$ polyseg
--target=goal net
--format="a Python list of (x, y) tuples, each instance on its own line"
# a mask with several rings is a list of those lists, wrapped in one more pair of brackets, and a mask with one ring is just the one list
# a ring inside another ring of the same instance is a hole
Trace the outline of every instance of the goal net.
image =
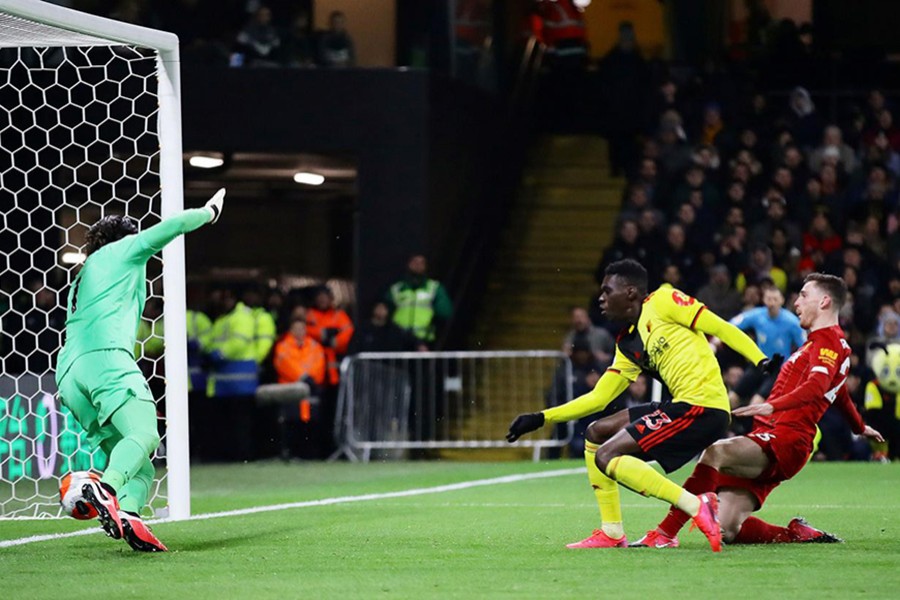
[[(96, 17), (36, 1), (0, 0), (0, 301), (0, 518), (59, 517), (58, 480), (70, 470), (104, 470), (108, 458), (99, 450), (92, 452), (80, 427), (55, 396), (54, 365), (63, 340), (67, 291), (79, 267), (86, 229), (102, 216), (127, 213), (145, 229), (182, 207), (181, 155), (177, 68), (177, 37)], [(154, 458), (158, 470), (147, 515), (182, 517), (188, 516), (183, 244), (175, 243), (148, 264), (148, 300), (136, 355), (158, 403), (159, 427), (164, 439)]]

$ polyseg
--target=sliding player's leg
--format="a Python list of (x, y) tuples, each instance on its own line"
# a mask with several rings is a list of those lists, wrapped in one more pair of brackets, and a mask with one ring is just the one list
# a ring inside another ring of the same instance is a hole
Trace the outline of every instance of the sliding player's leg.
[(627, 408), (605, 418), (595, 421), (588, 426), (585, 433), (585, 449), (584, 454), (589, 482), (594, 492), (597, 501), (601, 519), (601, 528), (596, 530), (588, 537), (583, 540), (567, 545), (568, 548), (588, 548), (623, 547), (627, 545), (622, 522), (618, 484), (598, 469), (595, 458), (596, 452), (600, 445), (633, 420)]
[[(752, 475), (751, 479), (764, 471), (770, 462), (768, 457), (758, 444), (746, 437), (742, 436), (717, 441), (705, 450), (693, 472), (683, 484), (685, 490), (696, 495), (716, 491), (720, 480), (719, 469), (728, 474), (746, 477)], [(677, 534), (691, 517), (673, 505), (667, 515), (655, 530), (651, 530), (640, 540), (634, 544), (641, 547), (678, 547)], [(720, 511), (723, 508), (720, 497)]]

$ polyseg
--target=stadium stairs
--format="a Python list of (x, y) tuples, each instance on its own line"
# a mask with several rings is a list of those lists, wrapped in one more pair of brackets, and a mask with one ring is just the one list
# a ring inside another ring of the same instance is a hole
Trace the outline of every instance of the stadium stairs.
[[(603, 249), (611, 243), (625, 182), (610, 175), (606, 141), (599, 137), (586, 135), (548, 135), (537, 139), (531, 150), (517, 199), (501, 237), (497, 256), (469, 345), (471, 350), (558, 350), (569, 327), (570, 306), (587, 306), (592, 295), (598, 293), (593, 274)], [(512, 417), (524, 408), (504, 404), (503, 381), (509, 381), (514, 375), (499, 376), (495, 371), (491, 389), (479, 390), (479, 397), (491, 397), (494, 422), (479, 424), (481, 431), (487, 426), (501, 439)], [(443, 451), (441, 457), (463, 460), (496, 460), (531, 457), (531, 449)], [(535, 398), (534, 411), (542, 408), (543, 389)], [(465, 424), (461, 439), (473, 439), (466, 431), (471, 427)]]

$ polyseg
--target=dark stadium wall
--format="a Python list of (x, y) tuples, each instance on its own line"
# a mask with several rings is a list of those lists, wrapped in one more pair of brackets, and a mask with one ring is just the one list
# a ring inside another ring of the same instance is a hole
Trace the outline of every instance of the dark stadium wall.
[[(465, 92), (458, 84), (449, 83), (435, 87), (427, 71), (411, 69), (324, 70), (222, 69), (184, 65), (182, 81), (184, 150), (341, 154), (355, 158), (358, 171), (357, 187), (355, 269), (359, 309), (365, 311), (404, 270), (409, 253), (423, 251), (430, 255), (437, 276), (454, 263), (453, 254), (459, 252), (459, 232), (473, 203), (482, 202), (483, 181), (490, 178), (490, 164), (484, 159), (485, 141), (496, 129), (496, 107), (479, 95)], [(271, 243), (260, 230), (259, 244)], [(455, 102), (454, 94), (460, 94), (461, 102)]]

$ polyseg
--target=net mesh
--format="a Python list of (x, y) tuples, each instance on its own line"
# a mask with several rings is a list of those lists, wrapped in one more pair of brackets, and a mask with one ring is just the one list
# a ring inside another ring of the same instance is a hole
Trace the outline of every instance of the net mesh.
[(0, 12), (0, 47), (50, 47), (111, 45), (115, 43), (98, 37), (76, 32), (63, 30)]
[[(62, 344), (67, 290), (77, 271), (77, 265), (64, 263), (64, 254), (80, 252), (88, 226), (107, 214), (126, 214), (136, 219), (143, 230), (160, 220), (160, 194), (157, 77), (157, 54), (153, 50), (119, 45), (47, 27), (0, 14), (0, 223), (0, 475), (0, 518), (59, 516), (58, 478), (70, 470), (104, 469), (107, 458), (99, 451), (92, 453), (78, 424), (57, 399), (54, 378), (55, 357)], [(139, 362), (163, 414), (165, 404), (162, 335), (162, 259), (154, 257), (148, 265), (149, 286), (147, 307), (139, 335)], [(165, 514), (165, 470), (160, 471), (148, 513)], [(164, 463), (165, 436), (154, 460), (159, 467)]]

